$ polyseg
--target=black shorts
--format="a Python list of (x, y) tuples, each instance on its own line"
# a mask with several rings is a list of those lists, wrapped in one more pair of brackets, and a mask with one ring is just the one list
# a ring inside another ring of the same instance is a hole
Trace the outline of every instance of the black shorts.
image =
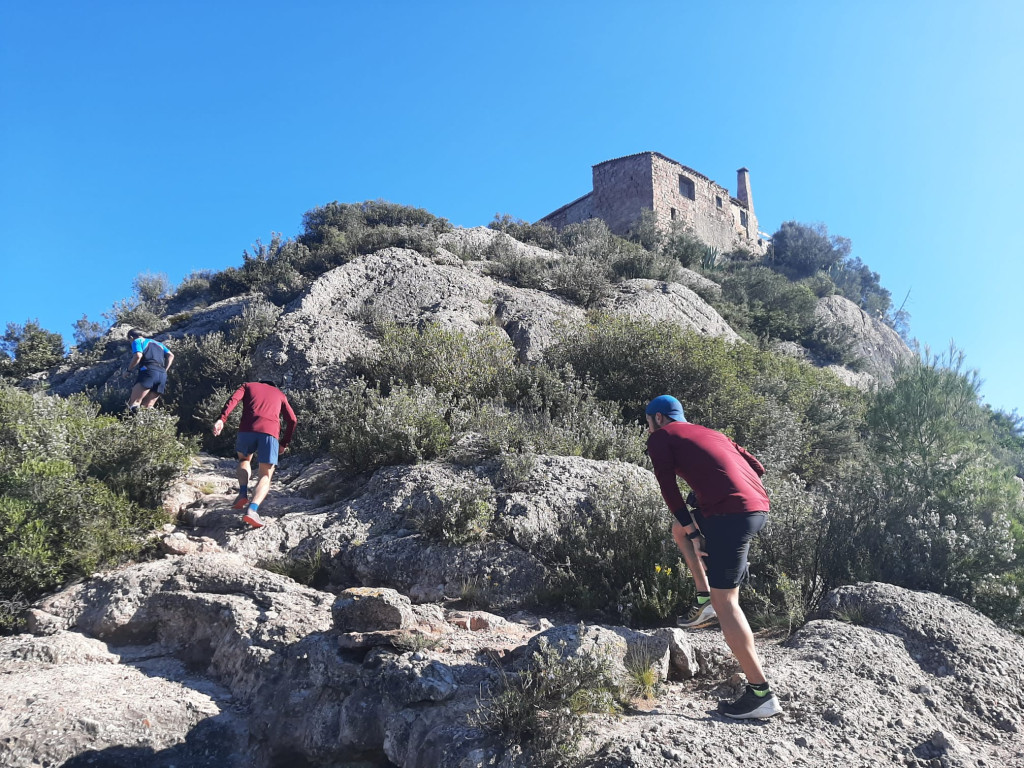
[(707, 555), (704, 559), (709, 586), (716, 589), (731, 589), (739, 586), (746, 574), (749, 564), (747, 559), (751, 540), (764, 527), (767, 517), (766, 512), (755, 512), (705, 516), (695, 508), (690, 511), (705, 539)]
[(165, 391), (166, 381), (166, 372), (164, 369), (147, 367), (145, 370), (140, 370), (136, 383), (146, 389), (159, 395), (163, 395)]

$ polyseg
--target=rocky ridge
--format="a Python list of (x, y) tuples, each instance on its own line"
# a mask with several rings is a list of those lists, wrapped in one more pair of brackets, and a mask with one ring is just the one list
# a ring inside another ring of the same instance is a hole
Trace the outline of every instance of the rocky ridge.
[[(31, 634), (0, 640), (0, 764), (12, 766), (56, 765), (335, 766), (527, 766), (532, 760), (474, 724), (473, 715), (485, 693), (526, 662), (542, 636), (568, 654), (600, 651), (620, 669), (638, 648), (651, 657), (662, 684), (656, 698), (620, 715), (588, 715), (587, 766), (790, 765), (1015, 766), (1024, 752), (1024, 642), (955, 600), (880, 584), (849, 585), (830, 594), (818, 616), (792, 635), (762, 635), (758, 643), (786, 713), (767, 723), (732, 723), (714, 712), (718, 699), (736, 696), (743, 683), (717, 629), (639, 631), (529, 612), (528, 593), (544, 567), (529, 550), (608, 475), (606, 463), (562, 457), (540, 457), (530, 481), (529, 509), (517, 510), (514, 492), (504, 500), (517, 534), (501, 549), (472, 551), (426, 541), (405, 519), (417, 494), (492, 471), (487, 465), (467, 467), (437, 463), (379, 470), (351, 499), (331, 501), (331, 470), (323, 463), (282, 465), (281, 484), (267, 504), (268, 527), (246, 531), (231, 508), (230, 462), (203, 456), (166, 502), (180, 521), (161, 533), (165, 558), (98, 575), (38, 602), (31, 612)], [(329, 584), (316, 590), (265, 568), (283, 553), (321, 552)], [(504, 599), (503, 607), (470, 611), (452, 602), (465, 579), (475, 577)], [(645, 470), (622, 464), (617, 470), (636, 482), (654, 482)]]

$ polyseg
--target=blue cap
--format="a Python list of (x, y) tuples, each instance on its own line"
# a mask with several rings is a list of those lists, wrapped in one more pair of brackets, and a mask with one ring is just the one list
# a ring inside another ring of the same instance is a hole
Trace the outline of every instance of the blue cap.
[(668, 395), (663, 395), (653, 399), (648, 405), (646, 409), (646, 415), (651, 416), (660, 413), (675, 421), (685, 422), (684, 410), (680, 402), (675, 397)]

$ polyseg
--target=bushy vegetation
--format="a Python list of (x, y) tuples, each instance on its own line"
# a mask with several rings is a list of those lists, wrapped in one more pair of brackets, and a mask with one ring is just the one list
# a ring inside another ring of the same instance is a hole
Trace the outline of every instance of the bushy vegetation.
[(608, 295), (613, 283), (628, 279), (676, 280), (679, 273), (679, 262), (659, 251), (647, 250), (638, 244), (612, 234), (604, 222), (596, 219), (570, 225), (558, 231), (542, 224), (529, 224), (502, 215), (491, 222), (490, 227), (525, 242), (553, 251), (557, 255), (549, 258), (522, 254), (519, 249), (505, 240), (496, 240), (483, 256), (491, 262), (491, 274), (505, 278), (523, 287), (551, 290), (584, 307), (594, 307)]
[(611, 665), (606, 659), (588, 653), (568, 654), (563, 647), (552, 645), (543, 637), (524, 670), (503, 675), (501, 684), (480, 699), (474, 719), (477, 724), (497, 734), (510, 745), (517, 745), (528, 750), (531, 764), (556, 766), (571, 765), (578, 757), (584, 733), (583, 715), (587, 713), (611, 713), (620, 711), (625, 699), (621, 686), (614, 678)]
[(161, 495), (187, 466), (193, 447), (177, 438), (173, 419), (156, 412), (142, 412), (137, 418), (122, 420), (97, 415), (98, 408), (81, 395), (65, 399), (31, 394), (0, 383), (0, 464), (6, 469), (0, 476), (0, 607), (0, 628), (16, 628), (18, 612), (29, 600), (74, 578), (140, 555), (145, 546), (145, 534), (165, 519), (158, 507)]
[(23, 325), (8, 323), (4, 335), (0, 339), (0, 376), (20, 378), (36, 372), (42, 371), (60, 363), (65, 353), (63, 340), (60, 335), (43, 329), (37, 320), (29, 320)]
[(355, 474), (391, 464), (409, 463), (446, 455), (459, 438), (474, 433), (478, 438), (477, 448), (484, 455), (525, 452), (634, 460), (643, 453), (639, 428), (622, 420), (615, 405), (601, 402), (569, 369), (555, 370), (545, 365), (527, 365), (517, 362), (506, 339), (485, 329), (471, 335), (430, 325), (420, 329), (384, 325), (377, 353), (362, 358), (356, 365), (363, 375), (337, 390), (301, 394), (295, 401), (304, 421), (315, 423), (315, 433), (302, 437), (305, 450), (328, 449), (345, 471)]
[(429, 492), (418, 501), (410, 510), (415, 528), (430, 538), (455, 545), (461, 545), (486, 539), (496, 510), (493, 488), (489, 483), (477, 481), (456, 485), (439, 492)]
[[(670, 520), (654, 485), (643, 486), (623, 481), (610, 483), (586, 500), (574, 514), (564, 516), (555, 536), (549, 541), (540, 542), (535, 554), (551, 567), (549, 599), (556, 603), (568, 603), (584, 610), (599, 610), (613, 613), (625, 620), (645, 620), (650, 597), (659, 591), (662, 564), (675, 562), (679, 556), (669, 534)], [(669, 611), (678, 608), (678, 604), (671, 604)]]

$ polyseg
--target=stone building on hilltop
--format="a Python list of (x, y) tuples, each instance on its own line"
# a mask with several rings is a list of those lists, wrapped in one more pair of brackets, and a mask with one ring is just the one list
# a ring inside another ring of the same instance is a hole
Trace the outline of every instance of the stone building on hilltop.
[(741, 167), (737, 172), (737, 191), (735, 197), (730, 196), (728, 190), (702, 174), (657, 152), (644, 152), (605, 161), (593, 166), (593, 190), (539, 220), (558, 228), (592, 218), (602, 219), (614, 233), (623, 236), (639, 220), (644, 209), (653, 210), (660, 226), (667, 229), (672, 221), (682, 221), (704, 242), (725, 252), (742, 249), (761, 256), (766, 250), (766, 240), (759, 232), (751, 192), (749, 169)]

